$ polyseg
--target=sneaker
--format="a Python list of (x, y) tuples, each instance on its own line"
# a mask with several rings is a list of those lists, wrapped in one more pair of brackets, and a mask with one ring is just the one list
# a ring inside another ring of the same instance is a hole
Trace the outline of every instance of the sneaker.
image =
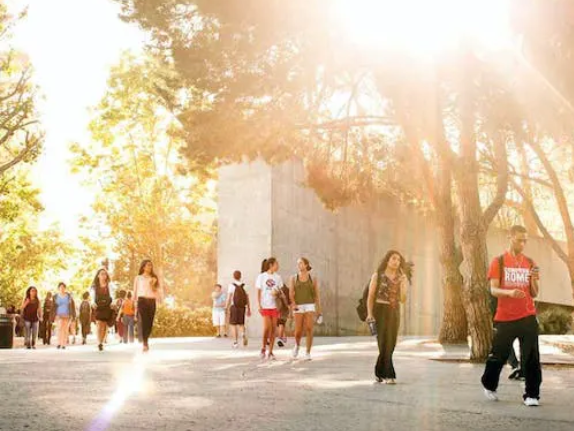
[(269, 353), (268, 356), (268, 360), (275, 361), (276, 359), (275, 355), (273, 353)]
[(311, 361), (312, 359), (311, 355), (308, 351), (305, 355), (305, 361)]
[(64, 350), (66, 349), (66, 346), (61, 346), (61, 349)]
[(376, 377), (375, 382), (375, 384), (382, 384), (384, 383), (384, 379), (380, 378), (381, 377)]
[(519, 379), (521, 375), (521, 370), (520, 368), (516, 368), (512, 370), (508, 377), (509, 380), (519, 380)]
[(98, 345), (98, 350), (101, 351), (103, 351), (103, 345), (101, 344)]
[(57, 349), (60, 349), (62, 347), (59, 345), (58, 344)]
[(26, 349), (31, 349), (31, 346), (27, 345), (29, 346), (26, 346)]
[(260, 353), (260, 359), (264, 360), (266, 357), (266, 353), (265, 349), (262, 349)]
[(246, 335), (244, 335), (243, 338), (243, 346), (248, 346), (248, 339)]
[(298, 356), (300, 346), (296, 345), (293, 350), (292, 355), (292, 356), (295, 360)]
[(484, 394), (487, 399), (493, 401), (498, 401), (498, 396), (496, 391), (491, 391), (485, 388), (484, 390)]
[(534, 398), (526, 397), (528, 398), (524, 399), (524, 405), (527, 406), (531, 407), (534, 406), (539, 406), (540, 404), (538, 399)]
[(237, 349), (238, 347), (238, 343), (236, 342), (234, 342), (232, 347), (233, 349)]
[(284, 347), (285, 344), (284, 343), (282, 339), (278, 339), (277, 342), (278, 347)]
[(396, 380), (392, 378), (391, 379), (387, 379), (386, 384), (391, 385), (396, 385)]

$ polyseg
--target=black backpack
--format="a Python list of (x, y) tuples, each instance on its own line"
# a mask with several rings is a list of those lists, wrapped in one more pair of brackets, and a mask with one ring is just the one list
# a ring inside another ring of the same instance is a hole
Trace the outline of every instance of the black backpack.
[(240, 284), (240, 285), (235, 284), (235, 288), (234, 292), (233, 301), (234, 306), (238, 308), (245, 308), (247, 305), (248, 301), (247, 294), (244, 288), (244, 284)]
[(359, 319), (364, 322), (366, 320), (368, 313), (367, 304), (370, 284), (370, 280), (364, 288), (362, 297), (360, 298), (357, 306), (356, 309)]
[(89, 322), (91, 318), (91, 306), (89, 302), (90, 301), (85, 300), (81, 302), (80, 311), (80, 320), (84, 322)]

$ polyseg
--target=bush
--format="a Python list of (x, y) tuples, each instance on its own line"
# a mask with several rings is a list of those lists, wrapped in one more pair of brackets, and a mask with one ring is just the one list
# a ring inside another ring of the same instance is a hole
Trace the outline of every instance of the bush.
[(550, 334), (559, 335), (566, 334), (570, 329), (572, 325), (572, 313), (568, 309), (557, 306), (550, 306), (538, 314), (539, 329), (541, 334)]
[(165, 337), (179, 337), (208, 336), (213, 335), (214, 331), (212, 325), (211, 308), (204, 307), (193, 310), (184, 307), (168, 308), (163, 305), (157, 308), (152, 337), (156, 338)]

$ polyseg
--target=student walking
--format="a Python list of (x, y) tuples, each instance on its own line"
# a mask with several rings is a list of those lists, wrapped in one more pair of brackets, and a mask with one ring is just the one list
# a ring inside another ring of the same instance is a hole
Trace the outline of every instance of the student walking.
[(400, 322), (400, 303), (406, 302), (407, 278), (405, 271), (405, 261), (403, 257), (398, 251), (391, 250), (386, 253), (377, 270), (371, 277), (367, 305), (368, 313), (367, 322), (376, 322), (379, 355), (375, 367), (375, 375), (377, 383), (396, 384), (396, 374), (393, 362), (393, 355), (397, 340)]
[(42, 339), (44, 345), (51, 345), (52, 329), (55, 319), (55, 309), (52, 292), (48, 292), (44, 301), (42, 313), (43, 315), (42, 324), (43, 322)]
[(134, 295), (136, 307), (136, 314), (141, 321), (143, 348), (144, 353), (149, 351), (149, 338), (152, 332), (156, 309), (156, 305), (157, 301), (161, 300), (163, 296), (163, 291), (158, 278), (154, 271), (153, 265), (152, 261), (147, 259), (141, 262), (139, 273), (134, 282)]
[(87, 345), (87, 337), (91, 331), (92, 311), (92, 307), (90, 301), (90, 292), (84, 292), (82, 296), (82, 301), (79, 310), (79, 322), (81, 327), (82, 339), (82, 345)]
[(302, 257), (297, 260), (297, 266), (298, 270), (296, 275), (290, 278), (289, 285), (289, 290), (295, 323), (295, 346), (293, 350), (293, 358), (297, 358), (299, 353), (301, 339), (304, 331), (306, 335), (306, 360), (311, 360), (311, 350), (313, 342), (313, 336), (314, 324), (317, 316), (321, 316), (321, 307), (319, 290), (317, 278), (311, 276), (310, 272), (312, 268), (308, 259)]
[(42, 309), (37, 290), (35, 286), (30, 286), (26, 291), (25, 297), (22, 303), (21, 309), (25, 328), (25, 347), (28, 349), (36, 349), (36, 340), (38, 332), (39, 323), (42, 319)]
[(74, 301), (70, 293), (67, 292), (67, 285), (61, 281), (58, 286), (58, 292), (54, 298), (58, 342), (57, 349), (65, 349), (68, 344), (70, 320), (74, 319), (76, 311)]
[(236, 270), (233, 274), (234, 281), (228, 286), (226, 309), (229, 310), (230, 320), (230, 326), (233, 339), (234, 339), (233, 348), (238, 348), (238, 342), (239, 332), (241, 329), (241, 336), (243, 341), (243, 345), (247, 347), (248, 341), (245, 331), (245, 316), (251, 317), (251, 311), (249, 297), (245, 289), (245, 285), (242, 281), (242, 275), (240, 271)]
[(488, 274), (492, 294), (498, 298), (496, 313), (494, 318), (497, 329), (495, 333), (491, 351), (487, 359), (485, 368), (481, 381), (484, 388), (484, 393), (487, 398), (494, 401), (498, 400), (497, 390), (501, 371), (509, 356), (514, 340), (518, 337), (521, 347), (521, 359), (525, 380), (525, 390), (523, 396), (523, 401), (526, 406), (538, 406), (539, 402), (542, 377), (539, 352), (538, 331), (538, 323), (536, 317), (536, 310), (533, 299), (539, 294), (539, 269), (532, 260), (523, 254), (528, 237), (526, 229), (522, 226), (516, 225), (511, 228), (509, 236), (510, 246), (501, 259), (495, 258), (491, 263)]
[(265, 359), (267, 343), (269, 342), (269, 352), (267, 357), (270, 361), (276, 359), (273, 353), (273, 349), (275, 341), (275, 335), (279, 314), (277, 298), (280, 293), (280, 289), (283, 285), (283, 280), (277, 272), (279, 269), (279, 262), (273, 257), (263, 261), (262, 266), (263, 271), (258, 277), (256, 281), (256, 286), (258, 293), (258, 303), (259, 311), (263, 318), (263, 328), (262, 347), (260, 355), (261, 359)]
[(130, 343), (134, 343), (135, 325), (135, 305), (133, 299), (133, 295), (131, 291), (128, 291), (126, 297), (122, 305), (121, 313), (123, 325), (123, 340), (124, 344)]
[(113, 318), (112, 302), (110, 280), (109, 272), (104, 268), (100, 268), (97, 272), (92, 284), (95, 304), (95, 314), (97, 334), (98, 350), (103, 351), (107, 336), (109, 323)]
[(280, 293), (278, 297), (278, 307), (280, 316), (279, 316), (277, 325), (277, 343), (278, 347), (283, 347), (287, 344), (286, 329), (287, 322), (291, 314), (291, 305), (289, 288), (285, 284), (281, 288)]
[(216, 337), (221, 338), (224, 333), (226, 337), (228, 335), (225, 333), (226, 325), (226, 294), (224, 293), (220, 284), (216, 284), (212, 293), (212, 299), (213, 303), (212, 308), (212, 320), (213, 326), (217, 329), (217, 333)]
[(115, 329), (121, 344), (124, 339), (124, 327), (123, 323), (122, 314), (123, 303), (125, 300), (127, 294), (126, 290), (121, 289), (118, 293), (118, 296), (114, 304), (114, 309), (117, 310), (117, 315), (115, 325)]

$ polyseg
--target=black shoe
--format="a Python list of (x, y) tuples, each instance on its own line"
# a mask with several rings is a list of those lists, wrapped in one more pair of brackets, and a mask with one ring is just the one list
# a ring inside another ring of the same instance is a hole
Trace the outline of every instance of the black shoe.
[(522, 374), (521, 369), (519, 368), (515, 368), (508, 377), (509, 380), (520, 380), (521, 377), (523, 377)]
[(284, 343), (280, 338), (277, 343), (279, 347), (284, 347)]
[(61, 346), (61, 349), (64, 350), (66, 349), (66, 346)]
[(57, 349), (60, 349), (62, 347), (59, 345), (58, 344)]
[(103, 351), (103, 346), (104, 345), (100, 344), (98, 346), (99, 351)]
[(82, 343), (82, 345), (86, 345), (86, 340), (83, 340)]
[(27, 344), (26, 349), (31, 349), (31, 347), (32, 346), (28, 345)]

